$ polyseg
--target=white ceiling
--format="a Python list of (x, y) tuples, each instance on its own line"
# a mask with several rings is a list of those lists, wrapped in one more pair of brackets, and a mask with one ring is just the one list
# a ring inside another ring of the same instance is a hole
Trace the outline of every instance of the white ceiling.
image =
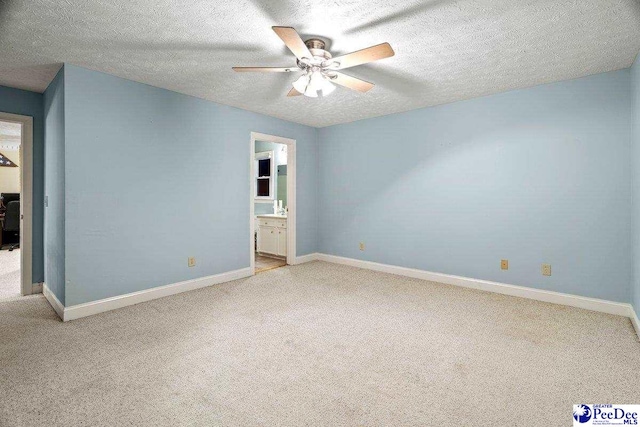
[(0, 121), (0, 149), (7, 150), (18, 150), (20, 146), (21, 140), (21, 132), (22, 126), (20, 123), (16, 123)]
[[(230, 1), (176, 0), (5, 0), (0, 2), (0, 84), (43, 92), (63, 61), (141, 82), (308, 125), (320, 127), (429, 106), (545, 83), (630, 67), (640, 47), (640, 0), (299, 0), (234, 0)], [(349, 69), (345, 73), (377, 83), (375, 88), (365, 95), (340, 88), (324, 100), (285, 96), (295, 75), (232, 73), (231, 66), (293, 66), (294, 58), (271, 29), (272, 25), (293, 26), (304, 36), (320, 36), (329, 42), (328, 48), (335, 56), (387, 41), (393, 46), (397, 56), (372, 64)]]

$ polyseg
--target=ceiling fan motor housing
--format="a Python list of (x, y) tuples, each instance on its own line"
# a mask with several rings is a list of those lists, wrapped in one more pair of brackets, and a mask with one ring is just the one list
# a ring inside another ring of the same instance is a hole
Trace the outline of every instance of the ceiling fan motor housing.
[(317, 49), (324, 50), (326, 45), (324, 41), (320, 39), (316, 38), (312, 38), (305, 41), (305, 45), (311, 50), (312, 49)]
[(313, 57), (306, 61), (304, 57), (302, 61), (297, 60), (297, 63), (300, 68), (304, 70), (317, 68), (319, 70), (325, 69), (327, 62), (333, 57), (330, 53), (324, 49), (326, 45), (324, 41), (316, 38), (305, 40), (305, 44), (309, 50)]

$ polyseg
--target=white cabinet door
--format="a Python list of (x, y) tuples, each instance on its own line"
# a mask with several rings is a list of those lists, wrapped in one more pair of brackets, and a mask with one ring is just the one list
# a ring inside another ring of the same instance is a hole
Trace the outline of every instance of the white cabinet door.
[(286, 256), (287, 254), (287, 230), (278, 228), (277, 233), (278, 231), (278, 250), (277, 254), (280, 256)]
[(258, 233), (258, 251), (261, 252), (273, 254), (278, 254), (278, 231), (275, 227), (261, 226), (260, 225)]

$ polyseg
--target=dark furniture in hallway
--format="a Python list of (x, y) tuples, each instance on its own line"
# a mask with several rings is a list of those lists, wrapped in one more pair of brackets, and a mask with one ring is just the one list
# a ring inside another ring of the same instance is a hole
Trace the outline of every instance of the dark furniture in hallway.
[(0, 198), (0, 249), (3, 245), (10, 244), (9, 250), (19, 247), (20, 225), (20, 193), (1, 193)]

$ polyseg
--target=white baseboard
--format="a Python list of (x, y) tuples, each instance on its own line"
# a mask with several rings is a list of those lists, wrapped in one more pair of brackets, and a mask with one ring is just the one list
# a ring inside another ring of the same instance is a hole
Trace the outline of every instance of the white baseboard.
[(640, 320), (634, 308), (632, 306), (631, 308), (631, 312), (630, 319), (638, 336), (639, 340), (640, 338)]
[(314, 253), (306, 255), (295, 257), (295, 265), (301, 264), (317, 260), (319, 255), (318, 253)]
[(616, 302), (580, 296), (513, 285), (439, 273), (360, 260), (324, 254), (317, 254), (317, 260), (324, 261), (404, 276), (491, 292), (569, 306), (632, 318), (636, 314), (630, 304)]
[[(508, 295), (617, 315), (629, 317), (640, 339), (640, 320), (631, 304), (610, 301), (495, 282), (384, 264), (319, 253), (313, 253), (295, 258), (295, 265), (317, 260), (414, 278)], [(251, 276), (251, 268), (244, 268), (238, 270), (163, 286), (68, 307), (64, 307), (44, 283), (42, 292), (63, 322), (72, 320), (180, 293)]]
[(44, 282), (42, 288), (44, 296), (57, 314), (61, 320), (64, 320), (64, 306), (47, 286)]
[(43, 283), (33, 283), (32, 286), (31, 292), (32, 294), (43, 293)]
[(64, 322), (100, 313), (160, 298), (205, 287), (251, 276), (250, 268), (244, 268), (238, 270), (162, 286), (118, 296), (103, 299), (86, 303), (65, 307), (60, 315)]

